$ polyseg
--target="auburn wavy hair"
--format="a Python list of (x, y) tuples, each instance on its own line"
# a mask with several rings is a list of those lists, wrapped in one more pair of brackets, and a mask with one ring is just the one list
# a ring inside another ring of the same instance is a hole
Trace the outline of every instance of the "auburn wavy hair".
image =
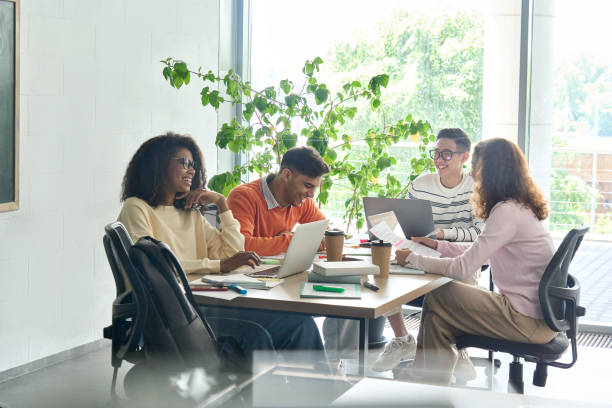
[(139, 197), (153, 207), (159, 206), (164, 201), (168, 178), (168, 170), (172, 159), (180, 148), (185, 148), (190, 151), (196, 164), (195, 172), (190, 189), (193, 190), (204, 186), (206, 182), (206, 177), (202, 153), (193, 138), (169, 132), (164, 135), (153, 137), (142, 144), (135, 153), (127, 167), (122, 184), (121, 202), (130, 197)]
[(509, 200), (515, 200), (532, 211), (539, 221), (548, 217), (548, 205), (542, 193), (533, 180), (529, 173), (527, 162), (519, 147), (514, 143), (502, 138), (495, 138), (479, 142), (474, 148), (472, 159), (472, 173), (475, 183), (472, 198), (472, 203), (476, 216), (484, 220), (488, 219), (491, 211), (497, 203)]

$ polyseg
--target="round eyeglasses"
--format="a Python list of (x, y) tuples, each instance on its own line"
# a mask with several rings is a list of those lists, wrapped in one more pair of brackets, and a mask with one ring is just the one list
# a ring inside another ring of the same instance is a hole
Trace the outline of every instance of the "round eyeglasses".
[(197, 170), (197, 162), (192, 160), (188, 160), (187, 158), (183, 157), (182, 157), (173, 158), (178, 161), (179, 161), (184, 169), (187, 170), (190, 168), (192, 168), (195, 170)]
[(434, 160), (441, 158), (445, 161), (449, 161), (451, 160), (453, 155), (456, 154), (462, 154), (466, 152), (464, 151), (458, 151), (442, 150), (442, 151), (433, 149), (435, 150), (430, 150), (429, 153), (430, 157)]

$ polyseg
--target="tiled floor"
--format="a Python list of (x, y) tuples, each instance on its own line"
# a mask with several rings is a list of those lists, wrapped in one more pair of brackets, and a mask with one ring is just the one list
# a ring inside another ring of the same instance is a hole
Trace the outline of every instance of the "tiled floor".
[[(110, 350), (105, 348), (82, 357), (77, 358), (4, 383), (0, 384), (0, 406), (4, 408), (54, 407), (112, 407), (109, 392), (112, 372), (109, 361)], [(531, 385), (532, 364), (525, 364), (525, 394), (559, 400), (554, 405), (572, 407), (578, 405), (578, 401), (608, 404), (612, 403), (612, 350), (586, 347), (579, 347), (579, 358), (577, 364), (569, 370), (550, 368), (548, 382), (546, 388), (539, 388)], [(498, 354), (504, 360), (502, 367), (495, 376), (494, 391), (482, 391), (493, 393), (501, 399), (506, 392), (507, 378), (507, 358)], [(467, 385), (483, 389), (487, 383), (483, 368), (478, 368), (478, 378)], [(275, 390), (279, 398), (290, 398), (282, 396), (285, 388), (292, 392), (292, 382), (288, 381), (284, 386)], [(317, 389), (318, 403), (311, 406), (321, 406), (321, 401), (326, 401), (323, 389)], [(330, 393), (328, 399), (330, 403), (337, 395)], [(296, 406), (288, 400), (286, 406)], [(343, 384), (347, 389), (351, 385)], [(284, 406), (281, 400), (278, 406)], [(127, 403), (120, 406), (132, 406)], [(121, 374), (127, 371), (124, 367)], [(119, 383), (123, 380), (120, 374)]]
[(580, 247), (570, 267), (570, 272), (574, 274), (578, 279), (581, 285), (581, 304), (588, 310), (584, 320), (608, 323), (612, 325), (612, 243), (584, 242)]

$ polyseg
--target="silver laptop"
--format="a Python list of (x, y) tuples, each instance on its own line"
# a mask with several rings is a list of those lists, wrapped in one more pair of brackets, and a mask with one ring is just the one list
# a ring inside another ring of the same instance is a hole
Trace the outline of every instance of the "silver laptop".
[[(427, 200), (415, 199), (400, 199), (369, 197), (363, 197), (364, 211), (368, 229), (372, 227), (368, 218), (369, 216), (387, 212), (394, 211), (406, 238), (425, 236), (433, 231), (434, 227), (431, 202)], [(370, 240), (375, 238), (370, 232)]]
[(298, 225), (291, 240), (284, 259), (281, 265), (274, 266), (266, 265), (261, 265), (257, 267), (251, 272), (247, 273), (247, 276), (256, 277), (282, 278), (305, 271), (312, 265), (315, 256), (319, 247), (325, 231), (329, 223), (329, 220), (321, 220), (305, 224)]

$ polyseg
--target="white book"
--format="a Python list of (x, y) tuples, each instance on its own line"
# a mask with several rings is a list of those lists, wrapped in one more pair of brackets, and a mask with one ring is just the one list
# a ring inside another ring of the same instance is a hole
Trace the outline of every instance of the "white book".
[(375, 275), (379, 275), (379, 267), (369, 262), (363, 261), (346, 261), (344, 262), (341, 261), (337, 262), (313, 262), (313, 271), (321, 275), (328, 276), (357, 275), (366, 275), (370, 274)]

